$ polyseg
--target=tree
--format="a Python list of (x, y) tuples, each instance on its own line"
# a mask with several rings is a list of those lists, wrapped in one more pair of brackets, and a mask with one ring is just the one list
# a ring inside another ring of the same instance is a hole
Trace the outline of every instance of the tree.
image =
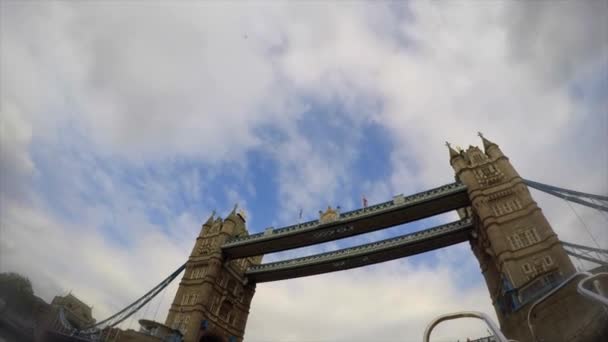
[(5, 301), (7, 308), (11, 309), (18, 313), (26, 315), (31, 314), (35, 302), (35, 298), (31, 283), (28, 278), (25, 277), (16, 273), (0, 273), (0, 297)]

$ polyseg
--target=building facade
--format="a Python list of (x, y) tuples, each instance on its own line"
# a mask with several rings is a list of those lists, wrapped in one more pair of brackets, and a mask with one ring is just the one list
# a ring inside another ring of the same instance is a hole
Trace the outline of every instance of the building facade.
[(236, 212), (236, 208), (225, 218), (211, 216), (203, 226), (188, 260), (184, 274), (168, 314), (165, 325), (180, 330), (184, 337), (185, 342), (198, 341), (199, 336), (205, 332), (212, 332), (223, 336), (228, 341), (241, 342), (243, 338), (250, 305), (255, 291), (255, 284), (248, 283), (244, 274), (247, 267), (261, 263), (262, 256), (253, 257), (234, 260), (226, 260), (222, 253), (220, 246), (228, 239), (248, 234), (245, 215)]

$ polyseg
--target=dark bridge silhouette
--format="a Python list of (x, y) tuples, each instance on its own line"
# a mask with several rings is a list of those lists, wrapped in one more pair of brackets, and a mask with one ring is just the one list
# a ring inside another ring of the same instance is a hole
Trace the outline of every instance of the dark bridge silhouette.
[(237, 238), (230, 240), (222, 246), (223, 253), (230, 258), (239, 258), (270, 253), (307, 246), (370, 232), (418, 220), (468, 206), (470, 204), (466, 186), (460, 183), (453, 183), (405, 197), (397, 196), (392, 200), (371, 206), (340, 214), (339, 218), (333, 222), (323, 223), (318, 220), (311, 221), (278, 229), (269, 229), (265, 232)]
[(468, 218), (462, 220), (389, 239), (345, 249), (294, 259), (258, 265), (248, 268), (245, 274), (250, 281), (259, 282), (275, 281), (331, 272), (364, 266), (413, 255), (467, 241), (473, 228), (473, 221)]

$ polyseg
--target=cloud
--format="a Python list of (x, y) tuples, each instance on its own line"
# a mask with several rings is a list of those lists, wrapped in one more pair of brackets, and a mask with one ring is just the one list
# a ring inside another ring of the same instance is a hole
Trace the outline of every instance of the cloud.
[[(142, 289), (151, 288), (162, 279), (159, 275), (168, 274), (186, 257), (190, 242), (181, 245), (161, 234), (148, 230), (146, 235), (140, 236), (128, 249), (114, 244), (104, 238), (103, 234), (88, 227), (74, 226), (34, 210), (10, 204), (2, 218), (3, 232), (2, 246), (3, 254), (3, 270), (12, 270), (24, 273), (33, 281), (35, 293), (49, 301), (54, 295), (60, 295), (72, 290), (86, 302), (95, 306), (95, 317), (99, 318), (108, 316), (122, 306), (140, 296)], [(151, 258), (155, 251), (163, 248), (163, 258)], [(158, 269), (151, 275), (149, 269)]]
[[(454, 268), (443, 263), (433, 267), (411, 263), (406, 260), (390, 262), (365, 268), (282, 282), (258, 284), (246, 335), (253, 341), (346, 341), (351, 340), (412, 341), (421, 339), (424, 326), (437, 316), (448, 312), (466, 309), (486, 311), (490, 304), (486, 289), (478, 281), (476, 286), (459, 290), (455, 285), (460, 277)], [(476, 325), (459, 322), (457, 327), (450, 326), (442, 331), (438, 328), (433, 336), (445, 339), (465, 338), (485, 331)], [(471, 257), (467, 257), (463, 266), (477, 269), (476, 261)], [(476, 279), (482, 276), (477, 273), (473, 275)], [(279, 319), (282, 324), (275, 324)]]
[(25, 196), (23, 189), (18, 185), (23, 183), (32, 175), (35, 170), (35, 166), (30, 157), (28, 151), (32, 135), (32, 129), (28, 122), (21, 117), (21, 111), (12, 103), (6, 101), (2, 107), (0, 125), (0, 186), (2, 190), (1, 196), (21, 197)]
[[(0, 267), (25, 273), (45, 300), (70, 289), (93, 305), (96, 318), (104, 317), (146, 291), (186, 259), (201, 222), (211, 210), (228, 211), (236, 200), (249, 212), (250, 230), (292, 223), (301, 207), (309, 217), (329, 204), (355, 208), (364, 193), (372, 203), (400, 193), (412, 193), (453, 181), (443, 140), (459, 144), (480, 144), (473, 136), (479, 129), (500, 145), (523, 177), (588, 192), (608, 192), (608, 165), (606, 100), (607, 44), (605, 2), (523, 3), (324, 3), (272, 4), (242, 6), (226, 3), (185, 4), (29, 3), (2, 2), (0, 29), (1, 172)], [(362, 269), (257, 286), (246, 338), (256, 341), (419, 339), (426, 324), (434, 315), (467, 308), (494, 313), (475, 261), (466, 244), (419, 256)], [(587, 228), (561, 202), (533, 192), (561, 239), (605, 246), (608, 240), (602, 215), (575, 207)], [(422, 226), (410, 226), (297, 251), (310, 253), (339, 248)], [(485, 333), (483, 328), (464, 325), (437, 332), (442, 339)], [(163, 318), (176, 286), (170, 288), (158, 316)], [(450, 214), (435, 219), (442, 222), (454, 216)]]
[[(281, 88), (277, 87), (271, 64), (255, 44), (256, 36), (245, 38), (246, 30), (236, 17), (228, 15), (229, 8), (221, 5), (195, 5), (192, 11), (183, 11), (180, 7), (120, 5), (122, 15), (112, 15), (112, 7), (96, 4), (69, 5), (65, 4), (25, 5), (6, 4), (5, 8), (13, 17), (3, 32), (6, 80), (12, 94), (20, 104), (30, 102), (33, 96), (51, 89), (51, 96), (32, 99), (42, 108), (49, 105), (68, 105), (73, 112), (56, 115), (55, 120), (71, 120), (82, 127), (93, 141), (110, 153), (133, 158), (162, 158), (179, 151), (179, 155), (198, 156), (222, 160), (258, 142), (251, 129), (275, 118), (281, 98)], [(42, 68), (40, 75), (31, 75), (35, 89), (26, 88), (20, 74), (32, 65)], [(32, 52), (22, 41), (38, 41), (43, 44)], [(29, 20), (35, 12), (46, 17), (33, 23)]]
[(531, 73), (540, 77), (551, 85), (567, 82), (579, 75), (581, 71), (590, 68), (595, 68), (601, 63), (605, 63), (608, 56), (608, 50), (606, 46), (606, 33), (608, 29), (608, 22), (602, 18), (608, 9), (608, 4), (604, 1), (581, 1), (579, 2), (562, 2), (549, 6), (540, 3), (526, 4), (513, 3), (507, 9), (508, 13), (506, 25), (508, 29), (507, 37), (510, 47), (510, 57), (515, 61), (528, 66)]

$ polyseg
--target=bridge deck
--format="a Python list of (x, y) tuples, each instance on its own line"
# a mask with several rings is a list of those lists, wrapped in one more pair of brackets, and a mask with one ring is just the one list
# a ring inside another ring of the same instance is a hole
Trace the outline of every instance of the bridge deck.
[(255, 282), (267, 282), (307, 276), (349, 269), (373, 264), (413, 255), (467, 241), (474, 225), (469, 218), (413, 233), (377, 242), (340, 250), (311, 256), (260, 265), (248, 268), (246, 274), (249, 280)]
[(231, 258), (237, 258), (271, 253), (326, 242), (373, 231), (421, 219), (464, 207), (470, 204), (466, 186), (460, 183), (453, 183), (430, 190), (341, 214), (338, 220), (327, 223), (321, 223), (317, 220), (273, 230), (268, 232), (255, 234), (230, 240), (221, 247), (225, 255)]

